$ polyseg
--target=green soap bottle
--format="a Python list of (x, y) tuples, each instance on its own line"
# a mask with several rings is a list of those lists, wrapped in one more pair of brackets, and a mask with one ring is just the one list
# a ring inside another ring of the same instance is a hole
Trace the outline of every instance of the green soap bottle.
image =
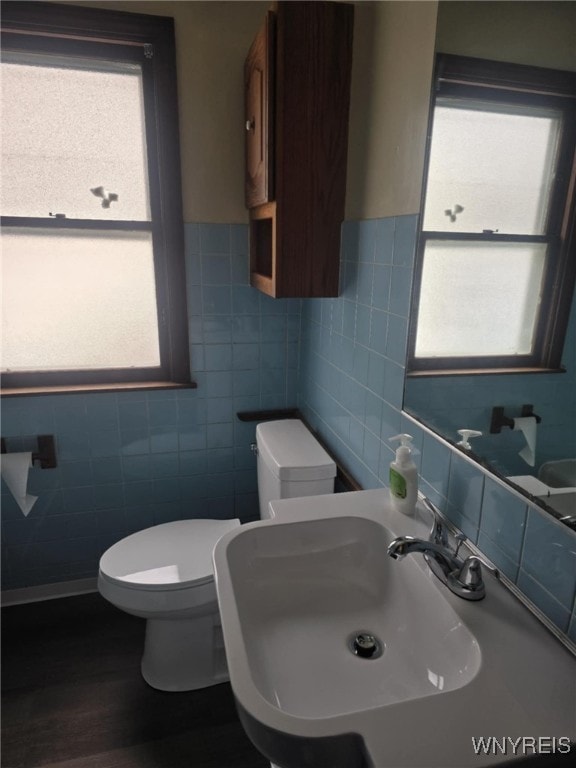
[(397, 448), (395, 460), (390, 463), (389, 483), (391, 503), (393, 508), (406, 515), (413, 515), (416, 507), (418, 487), (418, 473), (417, 468), (412, 458), (412, 437), (407, 434), (400, 434), (391, 438), (390, 441), (400, 441), (401, 445)]

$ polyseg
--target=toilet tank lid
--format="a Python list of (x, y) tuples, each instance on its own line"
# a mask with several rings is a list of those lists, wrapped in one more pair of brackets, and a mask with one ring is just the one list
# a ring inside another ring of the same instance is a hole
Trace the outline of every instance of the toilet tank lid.
[(266, 465), (276, 477), (283, 481), (310, 481), (336, 477), (336, 464), (303, 423), (297, 419), (285, 419), (277, 421), (263, 422), (257, 425), (256, 432), (258, 451)]
[(128, 536), (110, 547), (102, 556), (100, 562), (100, 573), (107, 579), (120, 582), (124, 585), (153, 590), (176, 589), (213, 580), (212, 552), (217, 542), (224, 534), (240, 525), (239, 519), (218, 520), (206, 519), (194, 519), (171, 522), (144, 529)]

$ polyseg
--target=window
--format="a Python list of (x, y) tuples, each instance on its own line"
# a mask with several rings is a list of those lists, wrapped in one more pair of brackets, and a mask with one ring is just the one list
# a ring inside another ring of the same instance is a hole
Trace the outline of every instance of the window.
[(445, 55), (438, 56), (422, 220), (415, 279), (413, 320), (410, 333), (409, 370), (412, 374), (519, 369), (534, 370), (559, 369), (574, 282), (574, 166), (576, 123), (576, 78), (575, 74)]
[(3, 384), (6, 389), (67, 387), (159, 386), (190, 385), (187, 329), (173, 19), (49, 4), (9, 2), (2, 4), (2, 158)]

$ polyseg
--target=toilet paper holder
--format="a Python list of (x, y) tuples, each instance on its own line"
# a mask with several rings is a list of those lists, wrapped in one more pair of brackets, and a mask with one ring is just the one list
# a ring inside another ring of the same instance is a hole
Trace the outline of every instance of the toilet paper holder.
[[(32, 450), (32, 463), (38, 462), (41, 469), (57, 468), (57, 461), (54, 435), (38, 435), (36, 438), (37, 450)], [(13, 452), (7, 449), (6, 438), (1, 438), (1, 454)], [(18, 451), (24, 450), (21, 446)]]
[[(501, 432), (502, 427), (514, 428), (514, 418), (507, 417), (504, 413), (504, 407), (498, 407), (493, 407), (490, 429), (490, 433), (497, 434)], [(541, 423), (541, 417), (533, 413), (533, 404), (524, 404), (519, 417), (534, 417), (537, 423)]]

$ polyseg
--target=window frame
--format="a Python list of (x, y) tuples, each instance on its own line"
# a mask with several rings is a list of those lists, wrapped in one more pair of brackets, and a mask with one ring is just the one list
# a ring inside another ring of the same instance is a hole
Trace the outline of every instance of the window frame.
[(60, 230), (89, 229), (107, 231), (148, 231), (152, 234), (160, 351), (160, 367), (12, 372), (3, 373), (3, 395), (49, 392), (79, 388), (84, 391), (135, 388), (191, 387), (188, 332), (178, 115), (174, 23), (173, 18), (35, 2), (4, 2), (1, 23), (2, 49), (64, 55), (77, 58), (110, 60), (112, 52), (117, 60), (136, 61), (142, 66), (142, 72), (150, 204), (150, 222), (141, 221), (3, 216), (1, 222), (3, 226)]
[[(411, 376), (562, 371), (561, 361), (576, 277), (576, 261), (574, 257), (576, 209), (576, 73), (445, 54), (437, 54), (429, 118), (421, 208), (422, 212), (415, 264), (407, 361), (407, 375)], [(559, 145), (558, 170), (551, 192), (545, 232), (541, 235), (521, 235), (485, 232), (427, 231), (423, 229), (423, 213), (425, 208), (434, 114), (437, 98), (455, 98), (464, 105), (468, 102), (489, 101), (495, 104), (522, 104), (532, 106), (554, 107), (562, 112), (562, 134)], [(431, 240), (489, 242), (501, 243), (512, 242), (548, 243), (548, 249), (544, 271), (541, 302), (536, 323), (532, 354), (504, 356), (415, 357), (419, 303), (426, 243)]]

